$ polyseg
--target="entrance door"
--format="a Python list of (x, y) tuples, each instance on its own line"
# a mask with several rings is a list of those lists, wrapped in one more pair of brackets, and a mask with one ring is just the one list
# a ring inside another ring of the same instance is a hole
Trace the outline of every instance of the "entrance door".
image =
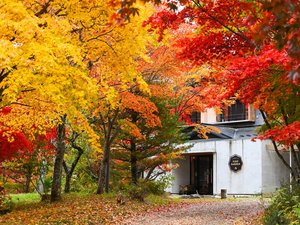
[(207, 195), (208, 194), (213, 194), (213, 155), (198, 155), (194, 156), (191, 156), (190, 161), (191, 159), (191, 184), (199, 194)]

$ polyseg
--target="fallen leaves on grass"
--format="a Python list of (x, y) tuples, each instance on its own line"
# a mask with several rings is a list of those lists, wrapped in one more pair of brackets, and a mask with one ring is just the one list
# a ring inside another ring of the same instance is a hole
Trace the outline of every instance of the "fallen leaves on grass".
[(91, 225), (96, 224), (118, 224), (122, 221), (135, 215), (154, 210), (160, 211), (164, 208), (171, 208), (181, 204), (171, 200), (167, 200), (162, 204), (147, 202), (126, 201), (125, 205), (117, 204), (115, 198), (109, 198), (96, 195), (91, 195), (87, 196), (74, 196), (65, 198), (62, 202), (54, 203), (41, 203), (26, 207), (26, 208), (17, 209), (10, 213), (0, 217), (0, 224), (46, 224), (87, 224)]

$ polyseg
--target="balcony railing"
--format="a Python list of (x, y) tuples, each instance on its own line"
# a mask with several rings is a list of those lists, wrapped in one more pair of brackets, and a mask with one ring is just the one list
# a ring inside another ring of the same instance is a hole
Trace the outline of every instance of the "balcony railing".
[(233, 121), (248, 120), (248, 113), (245, 112), (245, 113), (230, 114), (228, 115), (221, 114), (217, 115), (216, 121), (219, 122), (226, 122)]
[(236, 103), (228, 107), (224, 107), (223, 109), (223, 113), (218, 115), (217, 114), (216, 121), (219, 122), (223, 122), (236, 121), (247, 120), (249, 119), (248, 112), (248, 107), (245, 106), (245, 105), (238, 101), (236, 101)]

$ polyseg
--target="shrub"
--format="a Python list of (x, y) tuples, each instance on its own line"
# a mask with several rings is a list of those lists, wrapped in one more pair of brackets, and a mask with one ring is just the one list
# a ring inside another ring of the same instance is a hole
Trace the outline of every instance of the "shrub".
[(148, 185), (149, 191), (151, 194), (158, 195), (163, 195), (165, 193), (165, 189), (169, 187), (171, 185), (174, 178), (175, 177), (168, 175), (164, 175), (166, 176), (162, 176), (160, 179), (152, 181), (148, 181)]
[(10, 196), (8, 196), (5, 192), (4, 188), (1, 185), (0, 188), (0, 214), (4, 214), (11, 211), (12, 209), (13, 204)]
[(148, 194), (149, 196), (149, 190), (147, 186), (143, 185), (143, 183), (138, 183), (140, 184), (130, 186), (128, 190), (129, 197), (132, 199), (134, 199), (140, 201), (144, 201), (145, 198)]
[(152, 180), (139, 180), (139, 181), (137, 185), (129, 186), (128, 191), (129, 196), (133, 199), (136, 199), (140, 201), (144, 201), (145, 197), (146, 197), (151, 194), (156, 195), (162, 195), (165, 193), (165, 189), (171, 184), (173, 177), (167, 175), (160, 178), (161, 179), (150, 181)]
[(277, 191), (272, 199), (271, 204), (266, 211), (264, 218), (264, 224), (267, 225), (277, 225), (275, 224), (285, 225), (300, 224), (300, 185), (298, 184), (294, 184), (293, 186), (292, 184), (292, 189), (290, 192), (290, 187), (288, 186), (282, 188)]
[(82, 173), (78, 175), (74, 174), (71, 180), (70, 192), (81, 192), (94, 193), (97, 187), (97, 183), (95, 181), (89, 174), (85, 173)]

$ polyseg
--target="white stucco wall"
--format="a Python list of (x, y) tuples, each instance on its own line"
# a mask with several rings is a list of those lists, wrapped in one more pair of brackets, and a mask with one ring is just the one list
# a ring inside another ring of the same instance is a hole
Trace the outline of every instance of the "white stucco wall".
[[(289, 177), (289, 171), (285, 168), (275, 152), (270, 146), (269, 141), (262, 141), (258, 140), (254, 142), (249, 139), (240, 139), (236, 140), (206, 141), (191, 141), (194, 145), (187, 151), (183, 159), (177, 161), (179, 167), (172, 172), (175, 177), (175, 180), (170, 191), (173, 193), (179, 193), (179, 185), (185, 185), (190, 184), (190, 165), (189, 154), (195, 154), (199, 153), (204, 154), (213, 154), (213, 194), (220, 194), (221, 189), (227, 189), (227, 193), (236, 195), (269, 193), (275, 191), (282, 183), (287, 181)], [(241, 156), (243, 163), (242, 170), (235, 172), (230, 170), (229, 163), (230, 156), (236, 155), (234, 154)], [(284, 156), (288, 158), (288, 152)]]
[[(289, 177), (289, 171), (284, 165), (277, 155), (270, 141), (265, 141), (263, 142), (264, 150), (262, 153), (262, 162), (263, 166), (262, 177), (263, 184), (262, 189), (263, 189), (263, 193), (269, 193), (273, 192), (283, 184), (287, 184)], [(286, 152), (282, 154), (288, 163), (289, 161), (289, 152)]]
[(190, 160), (189, 156), (183, 156), (183, 158), (176, 161), (175, 164), (176, 162), (179, 166), (177, 169), (173, 170), (173, 174), (172, 174), (175, 178), (175, 179), (171, 188), (171, 193), (179, 193), (179, 185), (186, 185), (190, 183)]
[[(240, 140), (229, 140), (217, 142), (216, 156), (217, 164), (217, 170), (215, 174), (216, 180), (214, 194), (220, 194), (221, 189), (227, 189), (227, 194), (260, 194), (262, 190), (262, 183), (261, 150), (262, 146), (260, 141), (254, 142), (248, 139), (242, 139)], [(230, 170), (228, 163), (231, 156), (236, 155), (234, 154), (241, 156), (243, 163), (242, 170), (235, 172)]]

